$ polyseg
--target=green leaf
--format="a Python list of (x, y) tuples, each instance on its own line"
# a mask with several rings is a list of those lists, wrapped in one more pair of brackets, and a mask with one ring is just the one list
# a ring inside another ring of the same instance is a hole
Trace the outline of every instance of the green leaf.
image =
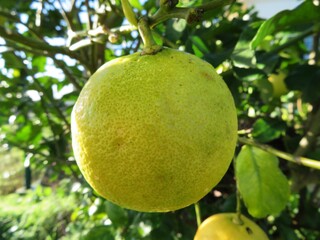
[(264, 143), (279, 138), (286, 128), (286, 124), (283, 122), (276, 119), (259, 119), (254, 123), (253, 128), (252, 136), (260, 142)]
[(129, 22), (130, 23), (134, 26), (137, 26), (138, 25), (136, 16), (129, 2), (127, 1), (129, 0), (121, 0), (121, 3), (123, 11), (125, 16)]
[(251, 49), (250, 48), (249, 44), (255, 33), (255, 30), (251, 28), (246, 28), (241, 34), (241, 35), (235, 47), (231, 56), (232, 62), (233, 60), (233, 65), (239, 68), (256, 68), (256, 61), (255, 52)]
[(111, 227), (107, 226), (96, 226), (91, 229), (90, 230), (82, 239), (85, 240), (90, 240), (94, 239), (107, 240), (115, 238), (111, 230)]
[(128, 219), (128, 216), (126, 210), (117, 205), (114, 204), (110, 202), (106, 201), (105, 203), (107, 215), (114, 225), (119, 226), (123, 226), (127, 223)]
[(320, 8), (313, 3), (313, 1), (305, 1), (296, 8), (292, 10), (286, 10), (279, 13), (264, 22), (260, 27), (257, 33), (251, 42), (251, 48), (256, 48), (263, 41), (266, 36), (271, 35), (279, 31), (287, 28), (304, 24), (312, 23), (316, 23), (320, 21)]
[(204, 54), (210, 53), (209, 52), (209, 50), (205, 44), (200, 37), (196, 36), (192, 36), (191, 39), (192, 44), (192, 48), (196, 56), (200, 57), (200, 58), (204, 56)]
[(28, 124), (24, 126), (18, 130), (15, 136), (15, 139), (21, 142), (26, 142), (29, 138), (32, 132), (32, 128), (31, 124)]
[(237, 181), (240, 193), (249, 212), (254, 217), (259, 218), (263, 218), (270, 214), (275, 215), (279, 214), (285, 207), (288, 201), (289, 195), (289, 185), (285, 176), (278, 167), (278, 161), (277, 157), (263, 150), (250, 146), (244, 145), (236, 159), (236, 173)]
[(258, 79), (265, 78), (267, 78), (267, 76), (263, 71), (259, 69), (247, 68), (240, 68), (234, 67), (234, 70), (237, 77), (242, 81), (254, 81)]
[(44, 72), (45, 70), (45, 68), (47, 64), (47, 58), (43, 56), (37, 56), (32, 59), (32, 67), (38, 72)]

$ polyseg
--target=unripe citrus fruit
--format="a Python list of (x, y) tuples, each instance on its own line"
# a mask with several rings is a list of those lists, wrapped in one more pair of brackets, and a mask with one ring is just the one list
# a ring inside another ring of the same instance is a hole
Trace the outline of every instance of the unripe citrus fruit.
[(264, 231), (255, 223), (243, 215), (241, 216), (242, 224), (237, 223), (236, 218), (236, 213), (222, 213), (211, 216), (202, 223), (198, 229), (196, 234), (194, 240), (268, 240), (268, 238)]
[(154, 55), (141, 55), (137, 53), (110, 61), (104, 65), (93, 74), (83, 89), (73, 109), (72, 116), (72, 141), (75, 157), (80, 169), (88, 183), (101, 195), (112, 202), (126, 208), (142, 211), (163, 212), (182, 208), (196, 202), (209, 192), (221, 179), (227, 170), (234, 153), (237, 136), (237, 119), (235, 106), (232, 96), (224, 82), (211, 65), (193, 55), (170, 49), (165, 49)]
[(284, 81), (287, 75), (287, 74), (281, 71), (280, 73), (276, 74), (270, 74), (268, 78), (269, 82), (272, 84), (273, 90), (273, 97), (278, 98), (287, 93), (288, 91), (287, 87)]

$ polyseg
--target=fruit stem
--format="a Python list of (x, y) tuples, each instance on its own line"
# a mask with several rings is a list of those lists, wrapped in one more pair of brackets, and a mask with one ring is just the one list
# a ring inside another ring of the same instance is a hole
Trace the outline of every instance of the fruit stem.
[(148, 21), (146, 17), (143, 17), (139, 19), (138, 24), (138, 28), (139, 32), (144, 44), (144, 47), (142, 52), (141, 55), (153, 55), (162, 50), (162, 46), (156, 44), (156, 43), (153, 38), (151, 30), (149, 26)]
[(202, 221), (201, 218), (201, 214), (199, 202), (198, 202), (194, 204), (196, 216), (197, 225), (199, 229), (199, 225), (200, 226)]
[(242, 219), (241, 218), (241, 197), (238, 185), (236, 173), (236, 159), (234, 156), (233, 160), (233, 164), (234, 172), (236, 183), (236, 213), (237, 213), (235, 219), (234, 217), (233, 222), (239, 225), (242, 225), (243, 223)]

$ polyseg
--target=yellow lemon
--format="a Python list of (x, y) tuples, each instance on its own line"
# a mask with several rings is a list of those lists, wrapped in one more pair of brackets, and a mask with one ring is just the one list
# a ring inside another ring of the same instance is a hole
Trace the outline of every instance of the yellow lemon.
[(104, 198), (123, 207), (140, 211), (153, 212), (164, 212), (182, 208), (196, 202), (208, 193), (221, 179), (226, 172), (233, 156), (237, 137), (237, 117), (233, 98), (227, 86), (211, 65), (193, 55), (166, 48), (154, 55), (141, 55), (137, 53), (110, 61), (97, 70), (84, 87), (73, 109), (71, 118), (72, 142), (75, 158), (80, 169), (88, 183)]
[(243, 215), (241, 216), (242, 224), (240, 224), (235, 221), (236, 217), (236, 213), (221, 213), (212, 216), (207, 219), (202, 223), (198, 229), (196, 234), (194, 240), (268, 240), (268, 238), (264, 231), (255, 223)]

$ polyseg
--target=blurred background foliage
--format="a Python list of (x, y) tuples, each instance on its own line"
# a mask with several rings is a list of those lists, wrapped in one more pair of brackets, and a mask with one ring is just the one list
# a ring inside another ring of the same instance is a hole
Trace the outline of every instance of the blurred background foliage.
[[(139, 51), (142, 43), (136, 30), (129, 26), (123, 15), (119, 0), (19, 0), (0, 2), (0, 158), (0, 239), (188, 239), (192, 239), (197, 228), (196, 218), (193, 206), (170, 213), (142, 213), (123, 209), (99, 197), (84, 180), (73, 158), (70, 135), (70, 113), (80, 91), (90, 75), (105, 62), (117, 57)], [(304, 0), (294, 11), (285, 11), (266, 21), (259, 18), (254, 8), (246, 8), (240, 1), (206, 12), (200, 22), (188, 25), (185, 20), (172, 19), (156, 26), (153, 31), (156, 41), (168, 47), (175, 48), (194, 54), (212, 64), (223, 77), (234, 97), (238, 111), (239, 121), (239, 134), (296, 156), (303, 156), (320, 160), (320, 83), (319, 50), (320, 16), (319, 1)], [(320, 239), (320, 171), (280, 159), (279, 168), (289, 181), (292, 192), (282, 212), (255, 220), (268, 234), (271, 239)], [(236, 211), (236, 186), (232, 165), (220, 184), (199, 202), (203, 220), (214, 213)], [(154, 14), (158, 7), (158, 1), (130, 0), (137, 16)], [(204, 0), (180, 0), (178, 6), (193, 7), (209, 2)], [(242, 212), (250, 216), (244, 206)], [(276, 79), (279, 74), (283, 76), (281, 81)], [(238, 144), (237, 154), (242, 144)]]

